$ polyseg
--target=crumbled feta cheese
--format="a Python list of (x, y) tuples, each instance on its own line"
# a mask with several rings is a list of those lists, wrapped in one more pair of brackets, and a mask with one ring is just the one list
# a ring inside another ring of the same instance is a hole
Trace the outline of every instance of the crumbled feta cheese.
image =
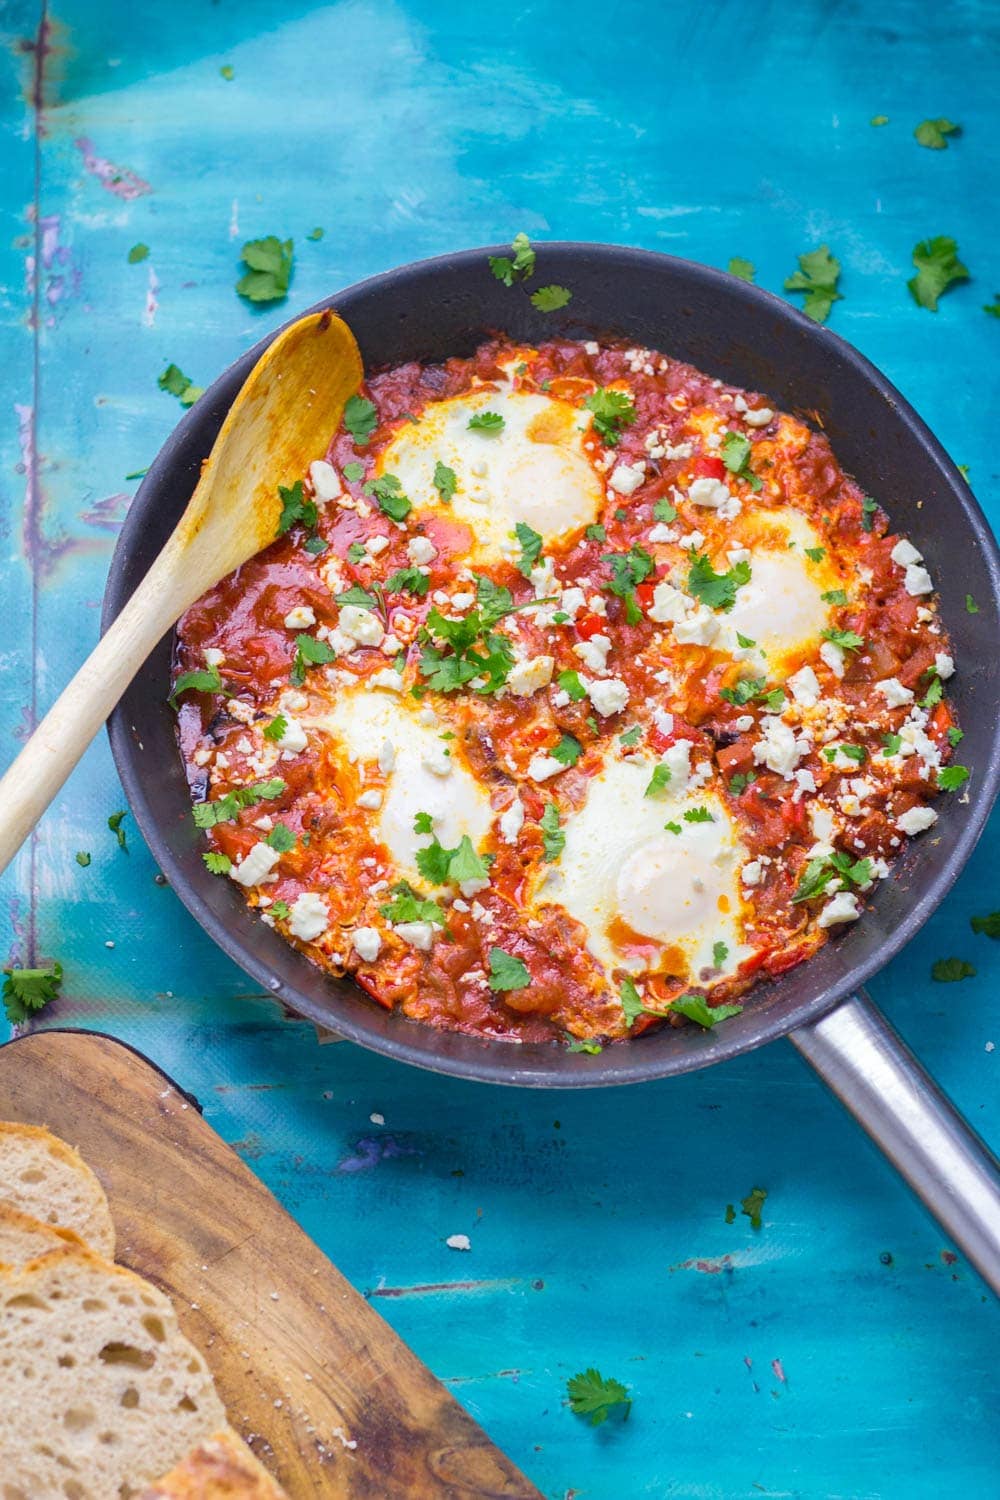
[(651, 543), (671, 543), (677, 540), (677, 530), (659, 521), (650, 529), (647, 540)]
[(618, 493), (623, 496), (631, 495), (642, 483), (645, 476), (645, 463), (640, 461), (633, 465), (622, 463), (617, 464), (609, 479), (610, 486)]
[(601, 634), (596, 634), (588, 640), (577, 643), (573, 648), (574, 652), (590, 670), (599, 675), (607, 675), (607, 659), (612, 644), (610, 638)]
[(824, 641), (820, 648), (820, 657), (836, 678), (842, 679), (844, 675), (845, 658), (843, 649), (831, 641)]
[(376, 810), (380, 808), (382, 804), (383, 798), (381, 791), (373, 788), (362, 792), (357, 798), (356, 805), (360, 808), (367, 810)]
[(404, 682), (402, 674), (394, 669), (384, 668), (374, 673), (367, 680), (368, 687), (399, 693), (403, 691)]
[(794, 778), (800, 791), (809, 793), (813, 793), (817, 791), (817, 787), (813, 773), (807, 769), (797, 769), (794, 773)]
[(285, 628), (292, 630), (305, 630), (316, 623), (315, 611), (309, 606), (296, 606), (285, 616), (284, 621)]
[(224, 653), (217, 648), (207, 648), (204, 652), (204, 659), (206, 666), (210, 668), (220, 666), (225, 659)]
[(352, 945), (355, 951), (364, 962), (374, 962), (378, 957), (381, 950), (382, 942), (381, 937), (377, 929), (370, 927), (360, 927), (355, 929), (352, 935)]
[(527, 770), (529, 776), (536, 782), (543, 782), (553, 777), (566, 769), (565, 765), (554, 757), (543, 754), (536, 754), (529, 763)]
[(747, 732), (753, 728), (755, 722), (753, 716), (749, 714), (745, 714), (738, 717), (735, 721), (735, 727), (738, 732), (743, 733)]
[(907, 593), (913, 597), (917, 597), (933, 592), (933, 582), (927, 569), (922, 566), (913, 564), (906, 568), (904, 579), (904, 586)]
[(279, 709), (286, 714), (301, 711), (308, 707), (309, 700), (307, 695), (295, 689), (287, 689), (282, 694), (279, 700)]
[(506, 686), (510, 693), (518, 697), (529, 697), (551, 682), (554, 668), (554, 658), (550, 655), (542, 655), (531, 659), (517, 662), (511, 670), (507, 679)]
[(777, 716), (765, 716), (761, 721), (762, 739), (753, 746), (753, 756), (756, 764), (763, 764), (788, 780), (802, 755), (793, 730)]
[(755, 409), (747, 409), (743, 414), (743, 421), (751, 427), (758, 428), (766, 426), (773, 418), (774, 414), (772, 409), (767, 406)]
[(290, 907), (289, 920), (289, 930), (292, 935), (306, 942), (315, 940), (326, 930), (329, 923), (329, 913), (327, 905), (319, 895), (313, 892), (304, 892), (297, 897)]
[(414, 536), (407, 542), (407, 553), (412, 563), (419, 565), (426, 565), (432, 562), (437, 555), (437, 550), (430, 539), (424, 536)]
[(576, 587), (571, 587), (563, 590), (559, 601), (559, 612), (564, 613), (572, 620), (578, 612), (585, 605), (586, 597), (583, 589)]
[(814, 671), (810, 666), (806, 665), (787, 679), (787, 686), (794, 699), (800, 706), (808, 708), (815, 707), (821, 694), (821, 687)]
[(908, 835), (914, 835), (930, 828), (937, 820), (937, 814), (932, 808), (925, 806), (916, 806), (901, 814), (895, 821), (896, 828)]
[(378, 646), (384, 638), (385, 632), (378, 618), (373, 611), (351, 604), (346, 604), (341, 607), (338, 623), (338, 628), (342, 634), (357, 644), (368, 646)]
[(255, 843), (242, 860), (231, 869), (230, 873), (233, 880), (248, 889), (262, 882), (271, 872), (279, 861), (281, 855), (264, 842)]
[(764, 874), (763, 867), (759, 860), (747, 861), (743, 866), (741, 872), (741, 880), (744, 885), (750, 887), (757, 887), (761, 882)]
[(451, 774), (452, 768), (452, 762), (444, 746), (431, 748), (422, 757), (422, 766), (434, 775), (443, 778)]
[(308, 742), (306, 733), (302, 725), (294, 718), (288, 717), (282, 734), (277, 743), (280, 750), (293, 754), (299, 753), (306, 749)]
[(342, 492), (340, 480), (336, 470), (325, 460), (320, 459), (312, 462), (309, 468), (309, 474), (316, 499), (322, 503), (337, 498)]
[(891, 560), (899, 566), (905, 568), (922, 561), (922, 555), (906, 538), (899, 540), (890, 553)]
[(427, 952), (432, 948), (435, 935), (435, 925), (426, 921), (413, 921), (396, 924), (393, 930), (404, 942), (420, 951)]
[(702, 507), (717, 510), (726, 505), (732, 498), (730, 490), (724, 482), (708, 477), (701, 477), (692, 482), (688, 490), (688, 498), (692, 503)]
[(829, 928), (835, 925), (856, 921), (861, 914), (861, 908), (857, 897), (851, 892), (841, 891), (827, 901), (817, 919), (817, 927), (822, 928)]
[(888, 707), (899, 707), (911, 703), (915, 697), (913, 691), (907, 688), (895, 677), (891, 677), (881, 680), (876, 684), (876, 688), (884, 697)]
[(468, 610), (475, 602), (476, 597), (474, 593), (469, 591), (463, 591), (454, 594), (451, 598), (450, 603), (452, 609), (461, 612)]
[(667, 748), (660, 759), (670, 772), (669, 786), (672, 794), (681, 796), (688, 788), (691, 774), (690, 767), (691, 741), (681, 738)]
[(383, 774), (388, 774), (394, 769), (396, 762), (396, 748), (392, 741), (386, 738), (383, 742), (379, 752), (378, 765)]
[(674, 627), (674, 641), (680, 644), (710, 645), (719, 633), (719, 622), (714, 612), (705, 606), (698, 604), (684, 619), (677, 622)]
[(938, 652), (935, 657), (935, 669), (939, 677), (944, 680), (948, 679), (954, 674), (955, 666), (953, 658), (949, 654), (942, 652)]
[(690, 550), (695, 550), (699, 549), (704, 545), (705, 537), (701, 531), (697, 530), (692, 530), (686, 537), (682, 538), (680, 545)]
[(366, 539), (364, 545), (366, 551), (370, 557), (376, 557), (389, 548), (390, 543), (388, 538), (382, 534), (374, 534)]
[(666, 738), (673, 734), (675, 725), (674, 715), (670, 712), (658, 707), (653, 711), (653, 722), (655, 726)]
[(525, 821), (525, 812), (523, 804), (517, 795), (500, 816), (499, 827), (501, 836), (506, 843), (512, 844), (516, 842)]
[(629, 701), (629, 691), (625, 682), (618, 678), (611, 677), (590, 683), (587, 688), (587, 694), (596, 711), (604, 718), (622, 711)]

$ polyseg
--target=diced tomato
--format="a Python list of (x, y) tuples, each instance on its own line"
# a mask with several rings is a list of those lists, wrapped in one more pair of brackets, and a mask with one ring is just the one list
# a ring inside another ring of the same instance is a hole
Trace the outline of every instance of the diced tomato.
[(589, 640), (595, 635), (603, 633), (608, 625), (605, 618), (595, 613), (587, 613), (578, 618), (575, 623), (578, 634), (583, 641)]
[(781, 804), (781, 815), (786, 824), (793, 829), (804, 832), (807, 826), (805, 805), (801, 798), (798, 802), (789, 797)]
[(709, 477), (720, 481), (725, 479), (727, 471), (721, 458), (714, 456), (702, 455), (695, 459), (692, 466), (694, 474), (698, 477)]
[(935, 706), (931, 716), (930, 727), (930, 733), (936, 740), (943, 740), (954, 721), (951, 711), (947, 703), (941, 702)]
[(749, 740), (741, 740), (731, 745), (722, 747), (717, 752), (717, 759), (720, 770), (724, 778), (729, 779), (736, 774), (746, 774), (753, 769), (753, 748)]
[(651, 579), (637, 585), (635, 592), (640, 607), (645, 611), (649, 609), (653, 603), (654, 592), (656, 587), (656, 579)]

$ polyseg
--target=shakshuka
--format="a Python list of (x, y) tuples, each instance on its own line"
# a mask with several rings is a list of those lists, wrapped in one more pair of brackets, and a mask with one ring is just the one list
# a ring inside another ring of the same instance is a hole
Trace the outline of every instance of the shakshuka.
[(327, 454), (282, 495), (280, 534), (272, 546), (200, 599), (179, 626), (176, 686), (180, 741), (210, 871), (235, 882), (258, 916), (325, 970), (351, 973), (376, 1003), (437, 1027), (521, 1041), (555, 1039), (588, 1051), (662, 1023), (711, 1025), (733, 1014), (754, 982), (796, 966), (859, 916), (908, 838), (934, 828), (934, 793), (959, 790), (969, 772), (948, 762), (961, 737), (942, 688), (955, 669), (925, 559), (837, 463), (825, 436), (767, 402), (649, 349), (556, 340), (533, 348), (491, 341), (469, 358), (401, 366), (373, 376), (349, 402)]

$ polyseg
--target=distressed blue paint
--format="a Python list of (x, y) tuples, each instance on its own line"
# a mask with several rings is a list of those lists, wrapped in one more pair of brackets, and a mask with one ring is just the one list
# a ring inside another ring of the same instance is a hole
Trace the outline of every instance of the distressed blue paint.
[[(980, 391), (995, 374), (1000, 326), (979, 311), (998, 283), (996, 205), (989, 191), (1000, 91), (996, 6), (828, 3), (691, 6), (585, 1), (483, 8), (437, 0), (356, 0), (323, 8), (267, 0), (116, 7), (66, 0), (52, 33), (41, 135), (19, 93), (30, 63), (17, 44), (38, 34), (38, 3), (16, 0), (3, 9), (0, 278), (4, 368), (0, 447), (0, 542), (4, 604), (0, 696), (7, 757), (33, 698), (44, 708), (96, 637), (98, 605), (127, 473), (146, 464), (179, 414), (154, 381), (169, 359), (204, 383), (274, 321), (348, 281), (412, 258), (514, 233), (629, 241), (724, 265), (733, 253), (754, 259), (761, 283), (777, 289), (798, 252), (826, 238), (845, 266), (834, 326), (884, 368), (934, 426), (995, 512), (996, 445)], [(965, 1266), (945, 1264), (940, 1234), (784, 1045), (700, 1076), (601, 1097), (520, 1096), (411, 1072), (345, 1045), (318, 1047), (310, 1027), (283, 1019), (192, 925), (136, 838), (122, 855), (104, 825), (122, 799), (104, 743), (94, 747), (3, 884), (4, 951), (63, 958), (67, 997), (46, 1019), (112, 1030), (148, 1053), (190, 1090), (319, 1243), (551, 1497), (700, 1496), (988, 1497), (997, 1493), (996, 1311)], [(1000, 1140), (997, 1078), (999, 951), (968, 931), (968, 914), (1000, 905), (995, 861), (985, 845), (943, 910), (873, 988), (981, 1130)], [(281, 311), (247, 309), (232, 292), (242, 238), (273, 232), (296, 237), (293, 293)], [(954, 233), (976, 278), (928, 316), (905, 293), (911, 245), (934, 233)], [(629, 1382), (636, 1400), (628, 1427), (591, 1432), (562, 1407), (565, 1377), (589, 1362)], [(35, 557), (27, 559), (15, 403), (36, 411), (42, 508)], [(37, 152), (47, 243), (34, 333), (24, 277)], [(147, 180), (153, 192), (125, 202), (85, 168), (79, 138), (97, 155)], [(965, 134), (944, 153), (919, 149), (910, 131), (928, 113), (961, 121)], [(979, 978), (949, 988), (929, 982), (930, 961), (952, 952), (976, 963)], [(756, 1182), (770, 1190), (761, 1232), (722, 1216)], [(470, 1255), (445, 1248), (450, 1233), (470, 1234)], [(129, 246), (148, 242), (150, 260), (127, 266)], [(152, 325), (143, 318), (151, 285), (159, 305)]]

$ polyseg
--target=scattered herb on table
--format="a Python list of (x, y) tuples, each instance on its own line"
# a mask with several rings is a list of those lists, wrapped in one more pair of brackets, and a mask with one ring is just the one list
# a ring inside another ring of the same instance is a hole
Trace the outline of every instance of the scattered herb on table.
[(131, 247), (127, 256), (127, 260), (129, 264), (136, 264), (145, 260), (149, 255), (149, 248), (146, 244), (139, 242)]
[(307, 241), (318, 242), (324, 237), (325, 231), (323, 227), (317, 226), (306, 234)]
[(250, 302), (260, 303), (282, 300), (287, 296), (294, 263), (294, 243), (292, 239), (281, 241), (274, 235), (244, 243), (240, 256), (249, 269), (236, 283), (236, 292)]
[(959, 981), (976, 976), (976, 969), (965, 960), (955, 957), (936, 960), (931, 967), (931, 977), (934, 981), (947, 983)]
[(995, 911), (983, 916), (973, 916), (970, 920), (972, 931), (978, 934), (985, 935), (993, 939), (1000, 939), (1000, 911)]
[(751, 1228), (758, 1231), (762, 1226), (762, 1210), (768, 1195), (766, 1190), (755, 1186), (747, 1196), (741, 1200), (741, 1213), (749, 1217)]
[(805, 292), (803, 312), (815, 321), (822, 323), (826, 321), (834, 302), (843, 298), (837, 289), (841, 268), (839, 260), (831, 254), (827, 246), (823, 245), (814, 250), (797, 256), (800, 269), (784, 281), (784, 290)]
[(920, 145), (929, 149), (940, 150), (948, 149), (948, 136), (956, 136), (961, 133), (961, 127), (944, 117), (933, 119), (926, 119), (917, 125), (913, 133), (917, 141)]
[(203, 394), (204, 388), (195, 386), (176, 364), (171, 363), (158, 378), (157, 384), (160, 389), (178, 398), (183, 407), (190, 407)]
[(744, 281), (752, 283), (754, 280), (756, 269), (753, 263), (747, 259), (738, 256), (729, 258), (727, 269), (730, 274)]
[(938, 300), (953, 284), (971, 279), (966, 266), (959, 260), (957, 243), (953, 237), (942, 235), (920, 242), (913, 248), (912, 259), (917, 274), (906, 283), (917, 305), (933, 312), (938, 311)]
[(222, 78), (227, 81), (232, 81), (235, 75), (233, 66), (229, 64), (225, 64), (219, 67), (219, 72)]
[(58, 995), (63, 975), (61, 963), (55, 961), (47, 966), (35, 968), (6, 968), (2, 994), (2, 998), (8, 1021), (12, 1024), (19, 1024), (27, 1021)]
[(618, 1379), (604, 1377), (594, 1368), (589, 1368), (567, 1379), (567, 1393), (571, 1410), (576, 1415), (585, 1417), (593, 1427), (604, 1423), (612, 1412), (618, 1409), (622, 1410), (622, 1420), (627, 1420), (632, 1402), (626, 1387)]
[(120, 810), (109, 816), (107, 822), (108, 829), (115, 834), (119, 848), (128, 853), (125, 831), (123, 827), (123, 821), (128, 815), (127, 810)]
[(90, 866), (92, 859), (90, 852), (82, 850), (76, 852), (75, 859), (78, 865), (83, 868)]
[(879, 114), (872, 117), (869, 122), (872, 127), (880, 127), (889, 123), (889, 117), (883, 114)]

